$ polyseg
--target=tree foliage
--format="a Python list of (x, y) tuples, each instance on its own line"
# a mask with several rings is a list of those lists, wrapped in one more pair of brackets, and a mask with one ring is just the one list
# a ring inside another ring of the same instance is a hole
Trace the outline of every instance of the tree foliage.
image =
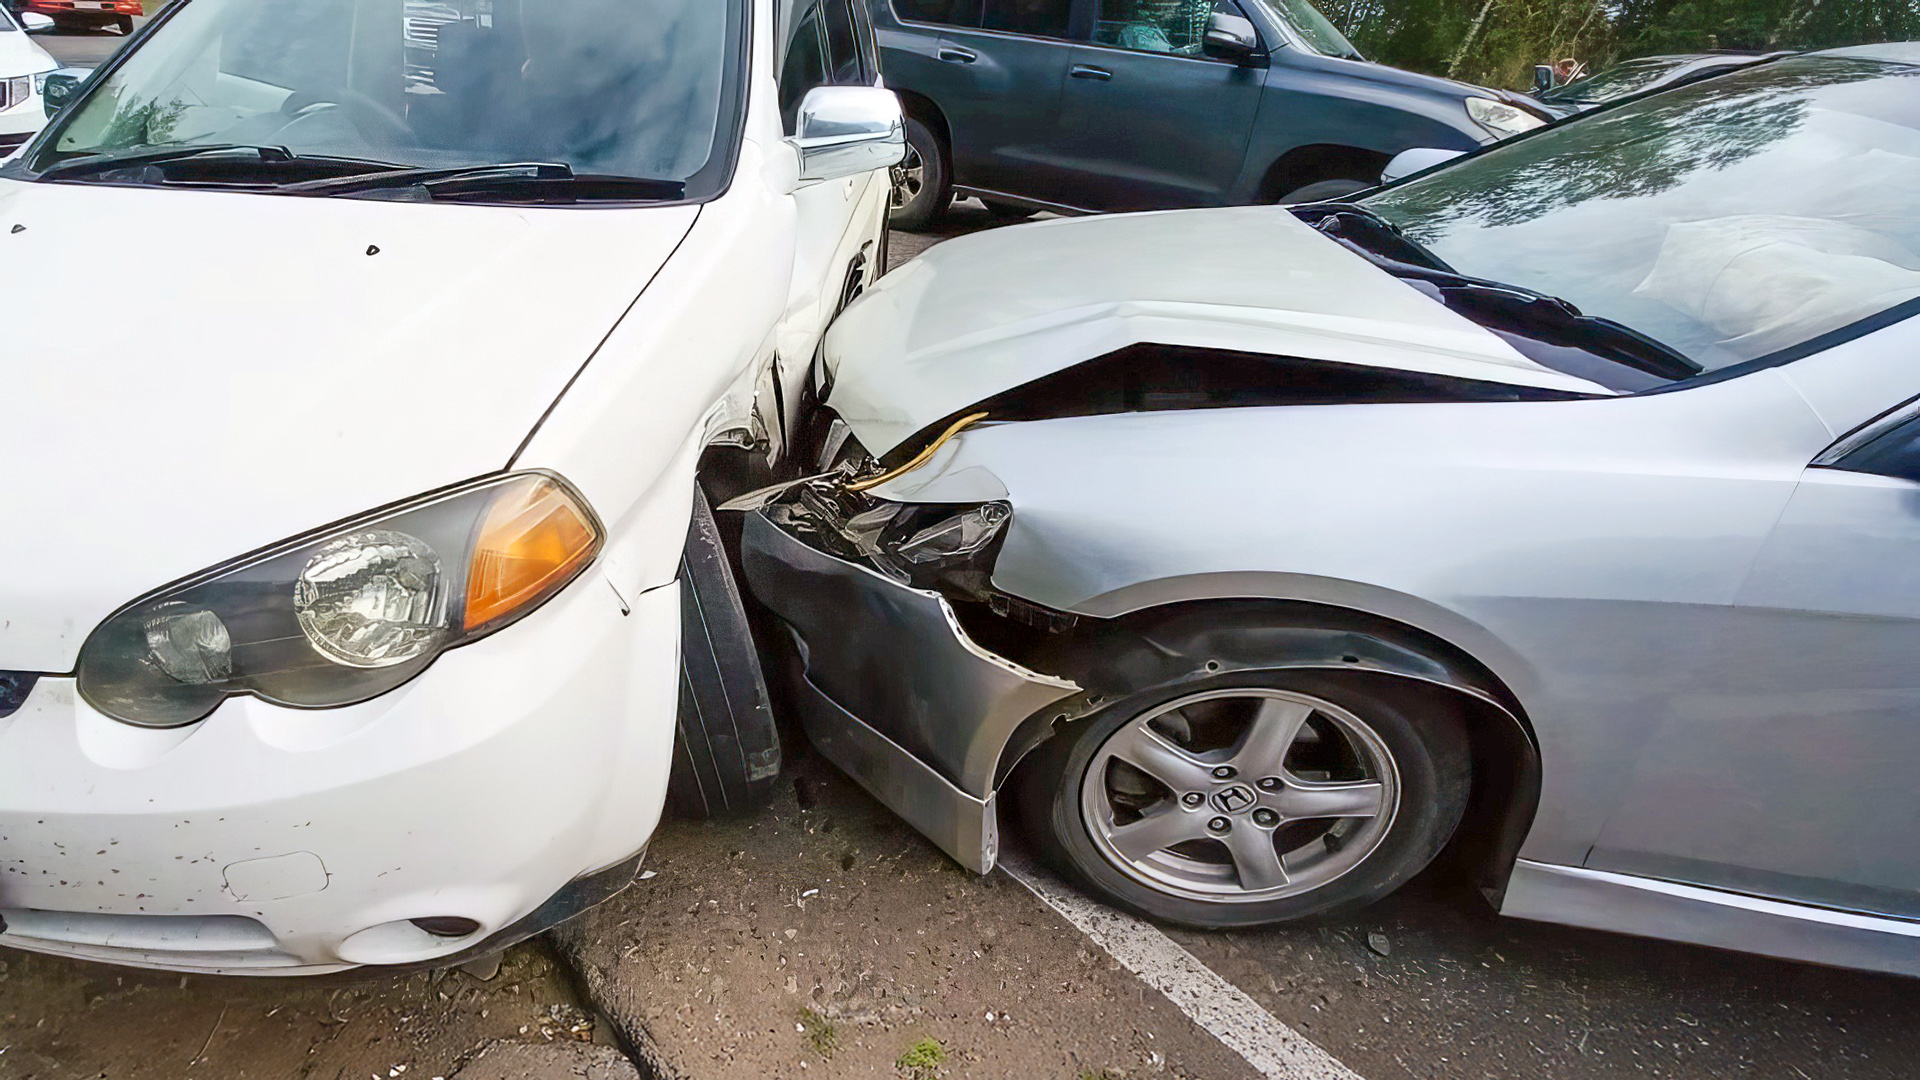
[(1497, 86), (1528, 86), (1533, 65), (1571, 57), (1595, 72), (1621, 59), (1650, 54), (1730, 49), (1750, 50), (1803, 49), (1920, 39), (1920, 0), (1324, 0), (1320, 7), (1370, 58), (1393, 65)]

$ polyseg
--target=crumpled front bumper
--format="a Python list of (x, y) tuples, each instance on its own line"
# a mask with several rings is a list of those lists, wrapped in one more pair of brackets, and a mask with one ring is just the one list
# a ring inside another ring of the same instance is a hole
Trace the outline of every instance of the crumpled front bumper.
[(1032, 672), (983, 648), (967, 636), (946, 599), (936, 592), (912, 588), (865, 567), (815, 549), (756, 512), (746, 516), (741, 552), (748, 580), (755, 594), (791, 627), (805, 670), (800, 692), (803, 725), (811, 741), (828, 758), (964, 866), (983, 874), (993, 868), (998, 852), (996, 793), (1003, 755), (1023, 721), (1080, 690), (1075, 683)]

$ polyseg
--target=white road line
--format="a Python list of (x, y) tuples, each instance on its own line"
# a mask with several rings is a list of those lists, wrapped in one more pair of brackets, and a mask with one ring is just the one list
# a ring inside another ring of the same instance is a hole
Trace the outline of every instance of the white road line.
[(1151, 924), (1082, 896), (1035, 863), (1003, 855), (997, 865), (1149, 985), (1159, 991), (1194, 1022), (1236, 1052), (1268, 1080), (1362, 1080), (1357, 1074), (1282, 1022)]

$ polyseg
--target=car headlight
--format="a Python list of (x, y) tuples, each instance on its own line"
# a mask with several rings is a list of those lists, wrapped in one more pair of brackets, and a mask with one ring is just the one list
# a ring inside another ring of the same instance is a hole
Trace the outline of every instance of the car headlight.
[(32, 83), (32, 91), (35, 95), (43, 93), (46, 83), (51, 72), (44, 72), (31, 75)]
[(522, 618), (578, 576), (600, 551), (604, 531), (585, 501), (556, 475), (529, 472), (488, 479), (301, 538), (199, 574), (135, 601), (103, 622), (83, 644), (78, 667), (78, 689), (91, 706), (114, 719), (145, 727), (174, 727), (203, 719), (229, 696), (250, 694), (280, 705), (311, 708), (353, 704), (392, 690), (424, 670), (441, 652), (484, 636)]
[(1491, 99), (1478, 97), (1470, 97), (1465, 100), (1466, 109), (1472, 119), (1497, 137), (1505, 138), (1544, 126), (1546, 121), (1532, 113), (1512, 105)]

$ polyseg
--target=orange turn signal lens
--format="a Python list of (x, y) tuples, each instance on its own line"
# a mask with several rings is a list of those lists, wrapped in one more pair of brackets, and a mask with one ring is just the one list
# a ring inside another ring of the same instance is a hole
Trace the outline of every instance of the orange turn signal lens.
[(477, 536), (469, 570), (464, 626), (470, 632), (517, 614), (547, 599), (574, 578), (596, 556), (603, 539), (596, 521), (580, 499), (554, 478), (535, 474), (502, 487), (488, 511)]

